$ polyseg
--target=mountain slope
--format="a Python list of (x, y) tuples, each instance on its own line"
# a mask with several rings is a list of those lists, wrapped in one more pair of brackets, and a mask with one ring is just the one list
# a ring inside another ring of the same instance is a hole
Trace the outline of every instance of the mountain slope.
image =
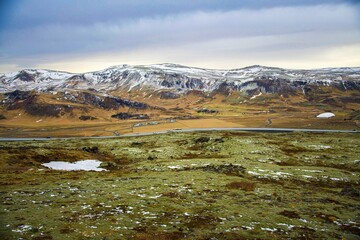
[(304, 92), (307, 86), (332, 86), (342, 90), (360, 90), (360, 68), (334, 68), (314, 70), (292, 70), (259, 66), (253, 66), (239, 69), (227, 70), (216, 70), (187, 67), (173, 64), (158, 64), (160, 65), (136, 66), (123, 65), (111, 67), (102, 71), (92, 72), (80, 74), (75, 74), (46, 70), (41, 70), (29, 69), (7, 74), (0, 74), (0, 92), (9, 92), (17, 90), (29, 91), (33, 90), (40, 91), (63, 91), (68, 89), (85, 90), (93, 88), (100, 92), (105, 93), (115, 90), (131, 91), (135, 89), (140, 90), (146, 89), (153, 90), (158, 90), (162, 89), (171, 90), (178, 92), (185, 92), (191, 90), (196, 90), (205, 92), (224, 91), (241, 91), (250, 94), (258, 90), (267, 93), (275, 93), (290, 92), (299, 90)]

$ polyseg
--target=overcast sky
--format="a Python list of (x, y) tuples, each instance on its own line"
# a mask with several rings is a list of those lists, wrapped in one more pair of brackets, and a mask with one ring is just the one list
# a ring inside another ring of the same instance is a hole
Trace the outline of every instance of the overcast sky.
[(121, 64), (133, 64), (175, 63), (191, 66), (224, 69), (237, 68), (253, 65), (275, 66), (289, 68), (311, 68), (354, 66), (360, 66), (360, 4), (355, 0), (257, 0), (89, 0), (0, 0), (0, 72), (8, 72), (26, 68), (43, 68), (79, 72), (98, 70)]

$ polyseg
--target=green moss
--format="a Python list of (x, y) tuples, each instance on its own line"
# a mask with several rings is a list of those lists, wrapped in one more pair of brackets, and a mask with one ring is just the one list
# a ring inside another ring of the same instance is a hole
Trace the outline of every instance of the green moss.
[[(3, 239), (148, 239), (208, 239), (214, 237), (221, 239), (287, 239), (292, 238), (325, 239), (338, 239), (358, 232), (358, 202), (360, 141), (356, 134), (322, 134), (300, 133), (278, 134), (227, 132), (174, 133), (166, 135), (113, 139), (57, 140), (38, 142), (0, 143), (1, 222), (0, 233)], [(115, 164), (106, 172), (75, 172), (53, 171), (42, 167), (41, 163), (55, 159), (71, 162), (82, 159), (96, 159)], [(198, 143), (197, 139), (207, 139)]]

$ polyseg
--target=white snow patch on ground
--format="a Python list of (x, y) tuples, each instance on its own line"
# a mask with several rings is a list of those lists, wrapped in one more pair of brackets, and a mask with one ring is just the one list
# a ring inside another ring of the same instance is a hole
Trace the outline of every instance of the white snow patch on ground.
[(313, 178), (313, 176), (307, 175), (301, 175), (305, 178)]
[(320, 170), (314, 170), (300, 169), (294, 169), (296, 170), (306, 172), (316, 173), (320, 173), (324, 171)]
[(321, 145), (309, 145), (309, 147), (314, 148), (319, 150), (322, 149), (331, 149), (331, 146)]
[(82, 160), (72, 163), (61, 161), (50, 161), (52, 162), (42, 164), (42, 165), (51, 169), (57, 170), (74, 171), (84, 170), (85, 171), (106, 171), (106, 169), (100, 168), (99, 167), (102, 162), (97, 160)]
[(261, 230), (266, 231), (273, 232), (277, 231), (277, 228), (265, 228), (261, 227)]
[(184, 167), (177, 165), (173, 166), (168, 166), (169, 169), (181, 169)]
[(32, 226), (30, 225), (20, 225), (17, 229), (11, 230), (14, 232), (21, 233), (32, 230)]
[(250, 98), (251, 100), (255, 99), (263, 94), (262, 93), (261, 91), (259, 94), (255, 95)]
[(317, 118), (330, 118), (335, 117), (335, 114), (330, 112), (327, 112), (317, 115)]
[(276, 225), (283, 226), (284, 226), (288, 228), (289, 229), (291, 229), (295, 227), (295, 225), (288, 224), (284, 223), (279, 223)]

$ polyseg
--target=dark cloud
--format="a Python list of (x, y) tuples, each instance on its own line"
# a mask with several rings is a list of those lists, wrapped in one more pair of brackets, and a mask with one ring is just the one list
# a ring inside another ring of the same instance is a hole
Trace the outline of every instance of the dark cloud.
[(59, 0), (8, 0), (2, 3), (2, 14), (5, 14), (7, 21), (4, 27), (9, 28), (27, 28), (47, 24), (92, 24), (100, 22), (127, 21), (140, 18), (145, 18), (176, 14), (194, 11), (226, 11), (240, 9), (256, 9), (276, 7), (299, 6), (329, 4), (339, 4), (343, 3), (350, 4), (355, 4), (357, 0), (274, 0), (270, 1), (266, 0), (260, 0), (256, 1), (252, 0), (232, 0), (228, 1), (216, 0), (183, 0), (179, 1), (163, 0), (133, 0), (129, 1), (115, 0), (73, 0), (69, 1)]

